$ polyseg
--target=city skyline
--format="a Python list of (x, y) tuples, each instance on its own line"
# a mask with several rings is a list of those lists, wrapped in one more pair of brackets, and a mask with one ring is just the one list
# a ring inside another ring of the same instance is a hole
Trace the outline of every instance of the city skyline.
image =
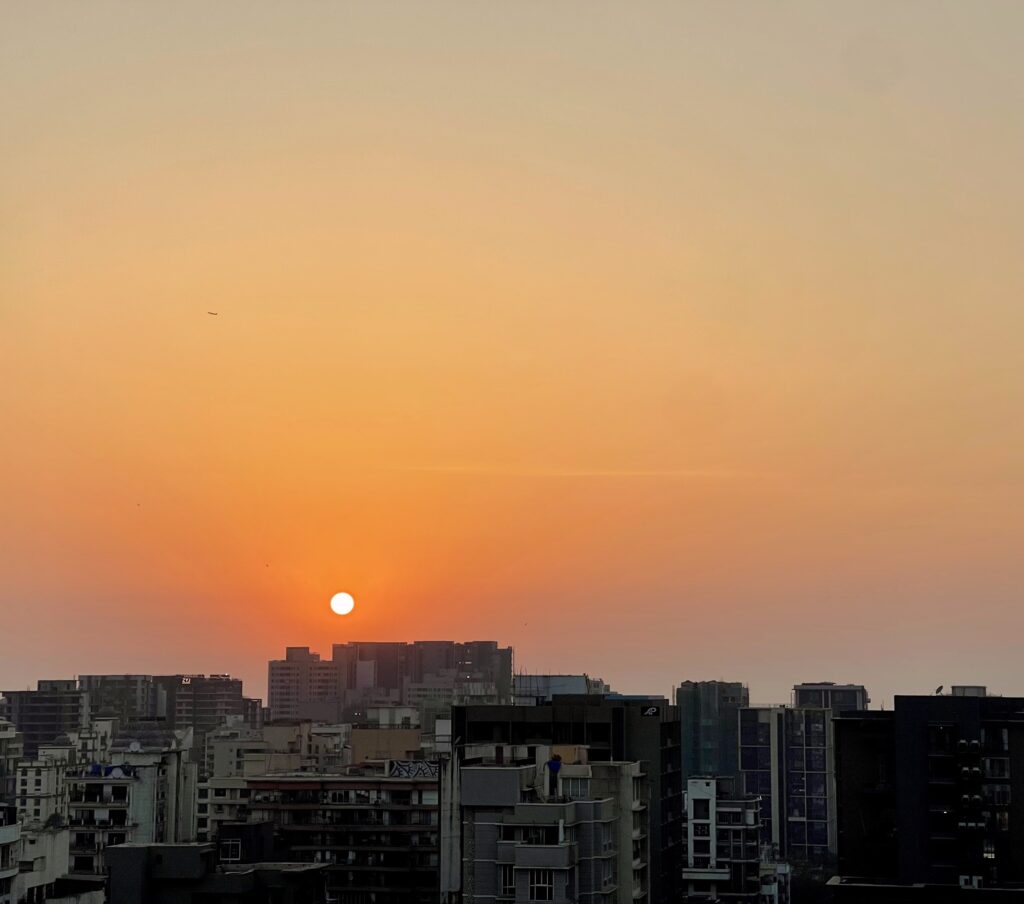
[[(1023, 694), (1015, 642), (1024, 626), (1022, 373), (1024, 215), (1019, 43), (1024, 7), (1011, 3), (716, 4), (560, 5), (154, 4), (34, 2), (0, 9), (0, 420), (0, 596), (0, 687), (84, 673), (230, 672), (265, 697), (266, 663), (292, 644), (323, 651), (344, 640), (493, 639), (514, 647), (523, 669), (596, 673), (619, 691), (665, 693), (684, 679), (744, 680), (756, 702), (784, 702), (796, 681), (864, 683), (876, 704), (958, 682)], [(357, 600), (351, 616), (334, 616), (328, 601), (342, 590)]]

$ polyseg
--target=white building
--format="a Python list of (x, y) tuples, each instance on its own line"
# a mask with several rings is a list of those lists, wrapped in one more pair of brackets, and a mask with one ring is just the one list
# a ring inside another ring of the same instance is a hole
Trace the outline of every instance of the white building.
[(52, 896), (53, 886), (57, 879), (69, 872), (70, 830), (65, 826), (37, 826), (23, 828), (18, 883), (18, 900), (27, 904), (38, 904), (47, 900)]
[(17, 810), (12, 806), (0, 804), (0, 904), (17, 904), (17, 879), (19, 872), (19, 861), (21, 842), (21, 827), (17, 819)]
[(193, 841), (195, 833), (197, 767), (190, 759), (192, 729), (171, 730), (158, 723), (134, 723), (120, 733), (111, 747), (110, 763), (83, 764), (71, 769), (68, 776), (70, 826), (71, 830), (70, 873), (96, 874), (105, 872), (104, 852), (106, 847), (131, 841), (140, 843)]

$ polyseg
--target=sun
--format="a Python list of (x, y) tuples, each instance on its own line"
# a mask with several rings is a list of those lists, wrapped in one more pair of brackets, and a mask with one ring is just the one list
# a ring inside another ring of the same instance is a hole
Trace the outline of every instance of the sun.
[(333, 612), (338, 615), (348, 615), (353, 611), (355, 604), (354, 598), (349, 593), (343, 592), (339, 592), (332, 597), (330, 603), (330, 607)]

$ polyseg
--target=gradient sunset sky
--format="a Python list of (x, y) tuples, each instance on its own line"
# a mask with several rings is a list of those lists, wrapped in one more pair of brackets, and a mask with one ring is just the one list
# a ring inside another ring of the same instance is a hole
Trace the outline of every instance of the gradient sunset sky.
[[(0, 6), (0, 689), (87, 672), (231, 671), (263, 696), (267, 661), (295, 643), (323, 651), (345, 639), (494, 639), (516, 646), (516, 668), (598, 674), (619, 690), (664, 692), (683, 679), (744, 679), (757, 702), (782, 701), (801, 679), (865, 682), (875, 700), (962, 682), (1023, 695), (1024, 563), (1024, 6), (1018, 2), (700, 3), (34, 3)], [(340, 619), (327, 610), (334, 590), (355, 594), (356, 613)]]

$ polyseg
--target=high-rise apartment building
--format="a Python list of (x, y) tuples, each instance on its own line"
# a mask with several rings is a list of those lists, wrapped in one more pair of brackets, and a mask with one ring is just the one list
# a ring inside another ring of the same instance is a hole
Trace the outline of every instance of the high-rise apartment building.
[(95, 717), (103, 716), (114, 717), (120, 720), (122, 724), (134, 720), (154, 718), (157, 714), (157, 703), (156, 690), (153, 677), (148, 675), (81, 675), (78, 680), (79, 688), (89, 694), (91, 711)]
[(189, 758), (193, 746), (191, 728), (173, 730), (161, 721), (131, 723), (123, 728), (112, 744), (109, 763), (82, 763), (67, 772), (71, 834), (71, 872), (82, 874), (102, 874), (107, 869), (104, 854), (108, 847), (128, 842), (174, 842), (194, 840), (197, 769)]
[(226, 675), (199, 675), (160, 675), (153, 678), (156, 691), (156, 714), (172, 729), (191, 729), (193, 741), (192, 761), (203, 771), (206, 735), (232, 720), (243, 721), (245, 713), (242, 681)]
[[(447, 833), (442, 856), (443, 873), (459, 872), (459, 889), (442, 887), (442, 901), (457, 898), (466, 904), (489, 904), (494, 901), (527, 902), (540, 900), (558, 902), (588, 901), (615, 904), (649, 901), (649, 846), (650, 818), (648, 780), (639, 763), (586, 762), (586, 748), (555, 747), (503, 748), (491, 747), (483, 763), (479, 756), (461, 766), (458, 782), (451, 782), (442, 795), (462, 825), (460, 833)], [(553, 780), (545, 764), (552, 753), (560, 753), (562, 766)], [(511, 761), (517, 753), (525, 755), (522, 761)], [(496, 762), (499, 749), (503, 763)]]
[(682, 899), (688, 902), (729, 901), (745, 904), (785, 904), (789, 899), (789, 871), (786, 865), (765, 858), (760, 841), (759, 797), (736, 794), (732, 780), (709, 777), (697, 777), (688, 779), (686, 797), (686, 860), (682, 876)]
[(828, 868), (834, 861), (837, 849), (836, 804), (833, 723), (836, 706), (847, 706), (834, 697), (806, 696), (799, 691), (810, 689), (816, 694), (828, 687), (848, 692), (857, 703), (867, 705), (867, 694), (861, 686), (841, 685), (799, 685), (794, 690), (794, 698), (824, 705), (748, 707), (740, 712), (740, 762), (744, 794), (761, 796), (762, 842), (772, 846), (777, 855), (797, 866), (812, 869)]
[(682, 766), (684, 780), (692, 776), (730, 777), (739, 783), (739, 711), (749, 705), (749, 691), (742, 683), (719, 681), (685, 681), (676, 689), (676, 700), (681, 722)]
[(354, 642), (333, 645), (331, 661), (325, 661), (306, 647), (287, 647), (285, 659), (268, 663), (269, 710), (273, 720), (307, 718), (330, 722), (357, 722), (364, 718), (367, 707), (379, 705), (412, 705), (420, 711), (420, 724), (427, 736), (432, 734), (437, 717), (446, 717), (452, 705), (467, 702), (510, 703), (512, 691), (512, 648), (501, 648), (493, 641), (456, 642), (448, 641), (419, 641), (412, 643), (382, 643)]
[(895, 697), (893, 710), (843, 714), (835, 720), (838, 816), (838, 874), (833, 889), (837, 902), (973, 899), (977, 897), (1017, 900), (1014, 894), (1024, 897), (1024, 784), (1024, 698), (980, 696), (961, 692), (952, 695)]
[(3, 691), (3, 710), (0, 714), (14, 725), (22, 737), (25, 756), (35, 757), (40, 745), (54, 740), (58, 736), (89, 725), (91, 711), (88, 692), (79, 689), (75, 679), (65, 680), (39, 680), (36, 690)]
[(0, 804), (0, 904), (17, 904), (16, 895), (16, 884), (19, 871), (19, 858), (21, 842), (21, 828), (15, 807), (5, 804)]
[(319, 653), (311, 652), (308, 647), (287, 647), (284, 660), (271, 660), (268, 667), (268, 707), (273, 720), (289, 720), (302, 718), (303, 714), (309, 712), (310, 704), (326, 705), (332, 708), (330, 721), (337, 721), (343, 701), (343, 687), (337, 666), (331, 661), (322, 661)]
[(0, 803), (13, 803), (17, 778), (17, 764), (24, 754), (23, 741), (14, 724), (8, 720), (0, 718)]
[(650, 786), (650, 901), (669, 902), (678, 886), (682, 867), (682, 822), (683, 792), (681, 781), (680, 728), (677, 708), (663, 698), (610, 695), (556, 696), (551, 703), (532, 706), (454, 706), (451, 731), (455, 757), (463, 762), (476, 745), (496, 744), (517, 747), (568, 745), (587, 748), (589, 762), (640, 762)]

